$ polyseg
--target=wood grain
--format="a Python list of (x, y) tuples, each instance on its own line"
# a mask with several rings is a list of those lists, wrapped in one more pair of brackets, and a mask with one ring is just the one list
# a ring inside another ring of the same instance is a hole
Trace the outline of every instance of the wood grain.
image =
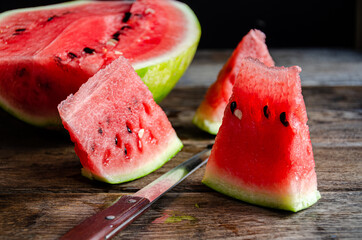
[[(199, 170), (157, 202), (142, 216), (114, 239), (247, 239), (362, 239), (362, 87), (353, 87), (304, 87), (303, 92), (307, 107), (319, 186), (323, 198), (317, 204), (297, 214), (258, 207), (229, 198), (214, 191), (201, 184), (204, 168)], [(185, 145), (184, 149), (171, 161), (155, 172), (139, 180), (119, 185), (111, 185), (86, 179), (79, 174), (81, 166), (66, 132), (44, 130), (29, 126), (13, 118), (4, 111), (0, 112), (0, 239), (56, 239), (87, 217), (109, 206), (122, 195), (131, 194), (213, 142), (214, 136), (203, 132), (192, 125), (191, 119), (206, 90), (198, 87), (178, 87), (163, 101), (162, 106)]]

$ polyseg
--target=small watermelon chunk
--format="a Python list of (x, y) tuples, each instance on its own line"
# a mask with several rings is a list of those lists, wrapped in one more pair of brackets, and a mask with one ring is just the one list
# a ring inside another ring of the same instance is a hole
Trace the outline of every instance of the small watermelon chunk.
[(222, 124), (216, 138), (205, 172), (203, 183), (222, 193), (247, 202), (263, 206), (288, 210), (296, 212), (312, 205), (321, 197), (317, 187), (317, 180), (315, 170), (315, 165), (307, 120), (306, 108), (301, 91), (301, 84), (299, 74), (301, 69), (296, 66), (288, 68), (268, 67), (256, 60), (247, 58), (241, 61), (240, 71), (233, 89), (233, 93), (225, 110)]
[(239, 71), (241, 60), (246, 57), (252, 57), (258, 59), (268, 66), (274, 66), (274, 62), (270, 55), (265, 42), (265, 34), (258, 30), (251, 30), (241, 41), (219, 73), (216, 81), (209, 88), (203, 101), (198, 108), (193, 119), (193, 123), (201, 129), (212, 134), (216, 135), (221, 124), (225, 108), (232, 93), (232, 88), (235, 82), (235, 79)]
[(142, 177), (159, 168), (179, 151), (183, 146), (162, 109), (155, 103), (151, 93), (125, 58), (121, 57), (97, 73), (84, 84), (80, 88), (74, 95), (69, 95), (67, 99), (59, 104), (58, 108), (64, 127), (69, 131), (71, 139), (75, 144), (75, 150), (83, 166), (82, 172), (84, 176), (111, 183), (119, 183), (133, 180)]

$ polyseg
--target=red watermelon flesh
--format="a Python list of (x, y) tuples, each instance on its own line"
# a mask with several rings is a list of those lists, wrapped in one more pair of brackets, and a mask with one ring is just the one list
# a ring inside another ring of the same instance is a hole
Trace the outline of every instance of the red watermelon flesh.
[(236, 77), (239, 72), (241, 60), (246, 57), (250, 57), (258, 59), (268, 66), (274, 66), (274, 62), (270, 55), (265, 42), (265, 34), (258, 30), (250, 30), (248, 34), (244, 36), (241, 41), (219, 73), (216, 81), (209, 88), (205, 96), (203, 101), (198, 108), (194, 118), (193, 123), (202, 129), (212, 134), (217, 134), (219, 128), (221, 124), (224, 110), (232, 93), (232, 88), (235, 82)]
[(182, 144), (163, 110), (155, 102), (151, 93), (125, 58), (120, 57), (105, 68), (101, 70), (80, 87), (79, 91), (59, 104), (58, 108), (64, 126), (69, 132), (72, 140), (75, 144), (75, 150), (83, 166), (82, 174), (88, 177), (111, 183), (119, 183), (133, 180), (144, 176), (160, 167), (171, 158), (182, 148)]
[(216, 138), (207, 166), (203, 182), (212, 188), (222, 193), (247, 202), (264, 206), (294, 211), (299, 211), (315, 203), (320, 197), (317, 187), (317, 181), (314, 160), (307, 121), (307, 114), (301, 90), (301, 84), (299, 74), (301, 70), (298, 66), (287, 68), (268, 67), (254, 59), (243, 59), (240, 65), (240, 71), (233, 89), (233, 93), (225, 110), (222, 124)]
[[(192, 11), (182, 4), (173, 1), (163, 0), (154, 1), (148, 0), (138, 0), (133, 2), (125, 1), (108, 1), (99, 2), (79, 1), (37, 8), (13, 11), (1, 14), (0, 31), (0, 104), (19, 118), (36, 125), (53, 125), (59, 123), (59, 118), (56, 106), (70, 94), (76, 92), (78, 88), (99, 70), (103, 68), (121, 55), (127, 58), (135, 69), (143, 76), (149, 74), (144, 79), (152, 90), (157, 101), (162, 99), (177, 81), (186, 67), (181, 65), (169, 70), (168, 76), (157, 66), (169, 60), (173, 61), (185, 51), (197, 50), (190, 45), (194, 43), (198, 36), (192, 36), (197, 20), (192, 18)], [(191, 60), (193, 54), (191, 53), (182, 58), (186, 66)], [(147, 72), (151, 66), (156, 66), (151, 72)], [(155, 88), (163, 88), (164, 92)], [(165, 68), (170, 67), (166, 64)]]

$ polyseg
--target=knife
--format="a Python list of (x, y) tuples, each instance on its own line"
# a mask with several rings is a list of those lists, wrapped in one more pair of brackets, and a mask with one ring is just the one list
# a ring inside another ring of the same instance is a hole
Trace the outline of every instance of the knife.
[(65, 240), (66, 239), (110, 239), (118, 232), (126, 227), (144, 212), (156, 201), (167, 192), (186, 178), (199, 168), (207, 163), (211, 151), (212, 145), (211, 143), (207, 148), (161, 176), (149, 184), (132, 195), (123, 196), (111, 206), (103, 210), (88, 218), (73, 228), (59, 239)]

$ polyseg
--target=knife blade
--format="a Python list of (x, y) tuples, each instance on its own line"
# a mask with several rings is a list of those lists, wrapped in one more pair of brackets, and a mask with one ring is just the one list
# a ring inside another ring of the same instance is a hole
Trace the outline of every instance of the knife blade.
[(150, 207), (150, 206), (167, 192), (186, 178), (202, 166), (206, 164), (212, 148), (212, 144), (209, 144), (206, 149), (199, 153), (172, 169), (132, 195), (123, 196), (115, 203), (111, 206), (103, 210), (88, 218), (73, 228), (60, 238), (61, 240), (70, 239), (110, 239), (117, 233), (126, 227)]

